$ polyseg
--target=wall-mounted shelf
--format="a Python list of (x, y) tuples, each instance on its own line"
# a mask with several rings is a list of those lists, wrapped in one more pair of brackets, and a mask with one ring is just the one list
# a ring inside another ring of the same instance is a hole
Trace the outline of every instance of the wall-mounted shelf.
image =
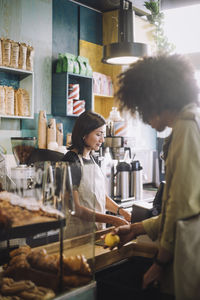
[(34, 72), (30, 71), (12, 68), (7, 67), (3, 66), (0, 66), (0, 85), (8, 86), (12, 86), (15, 89), (21, 88), (27, 90), (29, 94), (30, 100), (30, 116), (6, 115), (0, 115), (0, 118), (19, 119), (33, 119), (34, 117)]
[(93, 109), (92, 92), (92, 77), (83, 76), (78, 74), (77, 74), (65, 72), (61, 73), (57, 73), (53, 74), (52, 83), (52, 111), (53, 115), (58, 116), (62, 116), (77, 117), (77, 116), (72, 114), (68, 114), (67, 106), (68, 94), (68, 84), (79, 84), (80, 86), (80, 100), (85, 100), (85, 110), (89, 110)]
[(19, 76), (20, 77), (20, 81), (21, 80), (26, 77), (33, 74), (33, 72), (31, 71), (19, 69), (12, 68), (3, 66), (0, 66), (0, 72), (9, 73), (15, 74)]
[(107, 95), (96, 94), (95, 92), (94, 96), (97, 97), (105, 98), (109, 98), (113, 99), (113, 96)]

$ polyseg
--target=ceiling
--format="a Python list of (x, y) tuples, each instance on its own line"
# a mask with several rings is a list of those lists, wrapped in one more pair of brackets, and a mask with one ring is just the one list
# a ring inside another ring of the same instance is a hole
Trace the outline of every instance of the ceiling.
[[(120, 0), (72, 0), (71, 1), (79, 3), (87, 6), (102, 12), (104, 12), (112, 10), (119, 8), (119, 6)], [(175, 8), (183, 6), (198, 4), (200, 4), (200, 0), (161, 0), (161, 9), (168, 9)], [(133, 6), (136, 10), (136, 14), (137, 12), (140, 16), (142, 14), (149, 13), (149, 11), (145, 9), (144, 4), (145, 0), (130, 0), (133, 4)]]

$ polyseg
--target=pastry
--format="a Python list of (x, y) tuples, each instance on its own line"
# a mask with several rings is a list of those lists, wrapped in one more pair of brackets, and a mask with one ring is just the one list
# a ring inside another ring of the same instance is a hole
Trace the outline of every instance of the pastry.
[(76, 273), (82, 275), (91, 275), (91, 270), (84, 255), (75, 255), (77, 256), (73, 256), (65, 257), (63, 259), (63, 270), (65, 275), (71, 274), (72, 273)]
[(11, 251), (9, 254), (10, 257), (12, 257), (23, 254), (28, 255), (26, 254), (30, 253), (31, 249), (30, 246), (26, 245), (22, 246), (16, 249)]

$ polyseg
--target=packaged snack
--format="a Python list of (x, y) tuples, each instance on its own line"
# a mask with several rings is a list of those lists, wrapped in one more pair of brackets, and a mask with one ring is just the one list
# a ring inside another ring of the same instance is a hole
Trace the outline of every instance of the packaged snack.
[(3, 37), (2, 42), (2, 65), (5, 66), (10, 66), (11, 50), (11, 40), (9, 39), (4, 39)]
[(73, 100), (73, 114), (78, 116), (85, 111), (85, 101), (83, 100)]
[(80, 69), (79, 64), (77, 60), (77, 59), (76, 57), (74, 61), (73, 72), (75, 74), (79, 74), (80, 73)]
[(11, 44), (11, 51), (10, 66), (13, 68), (18, 68), (19, 58), (19, 43), (12, 41)]
[(86, 76), (92, 76), (92, 69), (90, 65), (89, 66), (89, 62), (88, 58), (80, 56), (79, 57), (78, 55), (77, 60), (79, 64), (80, 69), (79, 74)]
[(75, 56), (74, 55), (69, 53), (65, 53), (65, 55), (64, 53), (62, 57), (63, 59), (63, 66), (62, 71), (65, 72), (69, 72), (73, 73), (74, 65)]
[(30, 99), (29, 94), (25, 89), (19, 88), (15, 93), (15, 114), (21, 116), (30, 116)]
[(13, 87), (4, 86), (6, 87), (4, 87), (5, 91), (5, 106), (6, 114), (9, 115), (14, 115), (14, 91)]
[(61, 73), (63, 70), (63, 56), (60, 52), (59, 54), (58, 59), (56, 66), (56, 73)]
[(33, 47), (28, 45), (27, 48), (27, 54), (26, 65), (26, 69), (30, 71), (33, 71), (34, 55), (34, 51), (35, 52)]
[(6, 111), (5, 100), (5, 91), (4, 86), (0, 86), (0, 115), (4, 115)]
[(68, 84), (68, 99), (74, 99), (78, 100), (80, 96), (80, 88), (79, 84)]
[(19, 50), (19, 67), (20, 69), (24, 69), (24, 70), (26, 69), (26, 65), (27, 51), (27, 45), (24, 43), (20, 43)]

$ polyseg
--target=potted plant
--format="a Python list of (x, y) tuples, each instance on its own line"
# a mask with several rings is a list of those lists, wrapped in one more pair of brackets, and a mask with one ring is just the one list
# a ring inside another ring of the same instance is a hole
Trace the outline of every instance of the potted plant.
[(150, 12), (149, 16), (148, 14), (147, 17), (148, 21), (155, 26), (155, 30), (153, 34), (156, 45), (157, 50), (157, 54), (161, 54), (166, 53), (168, 54), (174, 51), (175, 49), (175, 45), (169, 42), (167, 37), (165, 36), (164, 31), (164, 27), (163, 29), (164, 23), (164, 13), (162, 12), (160, 12), (160, 0), (156, 1), (150, 0), (151, 1), (146, 1), (145, 0), (144, 5)]

